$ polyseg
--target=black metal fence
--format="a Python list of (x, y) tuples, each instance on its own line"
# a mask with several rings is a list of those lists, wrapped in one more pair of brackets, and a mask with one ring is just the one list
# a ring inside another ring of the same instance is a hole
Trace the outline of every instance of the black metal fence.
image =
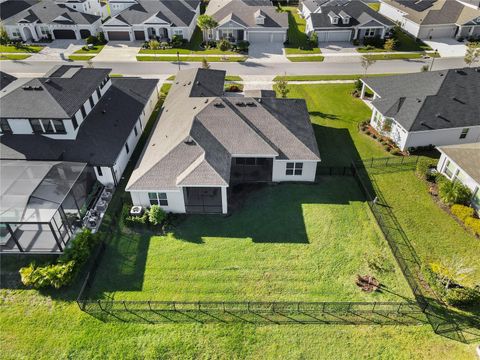
[(317, 176), (352, 176), (354, 175), (351, 166), (318, 166), (317, 169), (317, 173), (316, 171)]

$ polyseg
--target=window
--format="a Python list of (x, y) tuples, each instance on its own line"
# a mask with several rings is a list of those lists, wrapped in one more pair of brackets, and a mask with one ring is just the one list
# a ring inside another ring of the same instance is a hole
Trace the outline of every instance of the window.
[(480, 188), (478, 187), (477, 187), (474, 192), (474, 195), (471, 201), (473, 205), (477, 208), (480, 208)]
[(0, 133), (7, 134), (12, 133), (12, 132), (11, 128), (7, 119), (0, 119)]
[(103, 176), (102, 168), (100, 166), (96, 166), (96, 170), (98, 174), (98, 176)]
[(78, 127), (78, 123), (76, 119), (76, 118), (75, 114), (71, 119), (74, 129), (75, 131)]
[(101, 96), (101, 93), (99, 88), (97, 88), (96, 91), (98, 99), (100, 100)]
[(134, 132), (136, 138), (138, 135), (138, 131), (136, 125), (134, 127)]
[(459, 138), (461, 139), (465, 139), (466, 138), (469, 131), (469, 128), (464, 128), (464, 130), (463, 128)]
[(94, 105), (93, 96), (90, 96), (89, 99), (89, 101), (91, 109), (93, 109)]
[(84, 105), (82, 105), (80, 111), (81, 109), (82, 118), (85, 119), (87, 114), (86, 115), (86, 111)]
[(55, 119), (49, 120), (51, 119), (30, 119), (30, 124), (34, 133), (40, 133), (53, 134), (58, 133), (62, 134), (66, 133), (64, 124), (62, 120)]
[(148, 193), (149, 197), (150, 205), (168, 206), (168, 202), (167, 195), (166, 193)]
[(297, 176), (301, 176), (303, 172), (303, 163), (297, 162), (290, 162), (286, 164), (286, 175), (290, 176), (294, 175)]
[(375, 35), (375, 29), (366, 29), (365, 33), (365, 37), (374, 37)]
[(125, 143), (126, 154), (127, 153), (128, 155), (130, 150), (129, 149), (128, 143)]
[(173, 35), (176, 36), (183, 37), (183, 30), (179, 29), (173, 29)]
[(449, 160), (448, 160), (444, 169), (444, 173), (448, 176), (447, 177), (451, 178), (454, 174), (455, 167), (453, 163)]

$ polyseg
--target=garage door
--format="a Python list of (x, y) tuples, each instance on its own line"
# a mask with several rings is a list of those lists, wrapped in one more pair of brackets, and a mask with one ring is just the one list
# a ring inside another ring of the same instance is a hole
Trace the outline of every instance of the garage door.
[(440, 27), (442, 28), (436, 28), (430, 29), (428, 33), (427, 38), (448, 38), (453, 37), (455, 32), (455, 28), (449, 27), (444, 27), (446, 28)]
[(143, 31), (134, 31), (135, 40), (145, 40), (145, 32)]
[(76, 39), (76, 36), (74, 31), (72, 30), (60, 30), (56, 29), (58, 30), (53, 30), (53, 34), (56, 40), (57, 39)]
[(271, 32), (249, 32), (248, 35), (248, 41), (251, 43), (260, 43), (279, 42), (284, 42), (284, 34), (279, 32), (275, 33)]
[(129, 32), (127, 31), (111, 31), (107, 32), (109, 40), (113, 41), (120, 40), (125, 40), (129, 41), (130, 39)]
[(320, 42), (343, 42), (350, 41), (352, 33), (351, 30), (345, 30), (341, 31), (317, 31), (319, 43)]

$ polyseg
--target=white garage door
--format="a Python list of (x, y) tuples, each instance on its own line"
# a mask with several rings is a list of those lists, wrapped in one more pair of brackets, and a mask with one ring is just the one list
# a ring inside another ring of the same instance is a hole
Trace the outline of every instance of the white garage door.
[(284, 34), (282, 33), (276, 32), (278, 33), (270, 32), (249, 32), (248, 37), (248, 41), (251, 43), (259, 43), (280, 42), (284, 42)]
[(438, 27), (434, 28), (422, 27), (420, 37), (423, 38), (427, 39), (434, 38), (449, 38), (454, 36), (456, 28), (451, 26), (447, 26), (449, 27)]
[(317, 31), (319, 43), (320, 42), (343, 42), (350, 41), (352, 33), (351, 30), (344, 30), (340, 31)]

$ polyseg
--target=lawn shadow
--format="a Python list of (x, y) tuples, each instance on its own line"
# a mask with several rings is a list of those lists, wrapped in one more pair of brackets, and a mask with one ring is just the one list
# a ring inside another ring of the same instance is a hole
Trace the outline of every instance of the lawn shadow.
[(308, 113), (310, 114), (308, 115), (312, 116), (316, 116), (321, 117), (324, 119), (331, 120), (336, 120), (340, 118), (337, 115), (333, 114), (329, 114), (317, 111), (312, 111)]

